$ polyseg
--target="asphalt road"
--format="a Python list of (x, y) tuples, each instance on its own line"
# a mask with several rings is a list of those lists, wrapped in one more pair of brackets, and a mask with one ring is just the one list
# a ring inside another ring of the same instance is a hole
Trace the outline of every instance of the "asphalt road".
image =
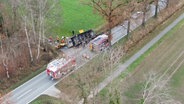
[[(50, 80), (51, 79), (47, 76), (45, 71), (35, 77), (31, 79), (19, 87), (14, 90), (10, 92), (8, 96), (5, 96), (1, 99), (4, 99), (4, 102), (1, 104), (7, 104), (7, 101), (12, 103), (15, 104), (28, 104), (39, 96), (45, 91), (51, 87), (55, 85), (59, 82), (66, 77), (71, 74), (71, 73), (67, 75), (61, 79), (56, 81)], [(121, 66), (119, 66), (120, 68), (114, 72), (116, 74), (113, 74), (106, 79), (105, 82), (106, 83), (103, 83), (97, 87), (98, 91), (99, 91), (107, 85), (109, 81), (111, 81), (119, 75), (122, 71), (126, 69), (126, 67), (132, 63), (135, 60), (142, 54), (152, 45), (160, 38), (163, 37), (159, 35), (159, 36), (150, 43), (148, 43), (148, 45), (136, 54), (129, 60), (124, 64)], [(127, 20), (123, 24), (112, 29), (113, 38), (112, 43), (113, 44), (117, 42), (126, 35)], [(141, 22), (141, 19), (139, 14), (138, 13), (134, 13), (132, 18), (131, 21), (131, 30), (133, 30), (139, 26), (140, 26)], [(169, 26), (171, 27), (166, 30), (162, 32), (163, 35), (169, 30), (173, 27), (181, 20), (184, 18), (184, 14), (176, 20), (175, 23), (174, 23)], [(151, 5), (151, 9), (150, 10), (147, 14), (147, 19), (153, 16), (155, 6), (153, 5)], [(81, 65), (77, 67), (80, 67), (89, 61), (90, 60), (86, 60), (79, 64)], [(83, 53), (84, 53), (89, 50), (85, 49), (82, 49)], [(95, 54), (92, 54), (91, 58), (95, 57)], [(161, 2), (160, 7), (164, 7), (164, 6)]]

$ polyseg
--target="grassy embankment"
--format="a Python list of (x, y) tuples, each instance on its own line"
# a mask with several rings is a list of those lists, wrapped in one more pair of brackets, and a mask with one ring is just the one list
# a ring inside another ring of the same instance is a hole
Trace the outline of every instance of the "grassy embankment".
[(66, 104), (64, 102), (56, 98), (44, 95), (39, 97), (38, 98), (36, 98), (40, 100), (36, 100), (32, 102), (30, 103), (32, 104)]

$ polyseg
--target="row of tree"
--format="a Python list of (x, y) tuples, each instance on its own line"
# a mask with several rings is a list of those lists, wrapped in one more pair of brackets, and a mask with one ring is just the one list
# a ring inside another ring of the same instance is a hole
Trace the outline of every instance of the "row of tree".
[[(111, 29), (116, 25), (120, 23), (125, 20), (128, 20), (127, 33), (128, 35), (130, 31), (130, 25), (132, 13), (136, 11), (141, 11), (143, 12), (142, 21), (142, 26), (145, 26), (146, 13), (150, 8), (150, 4), (153, 3), (155, 4), (155, 12), (154, 16), (157, 17), (158, 12), (159, 8), (159, 0), (90, 0), (90, 7), (91, 5), (94, 9), (96, 11), (101, 15), (102, 15), (107, 22), (108, 25), (107, 26), (108, 33), (107, 33), (109, 37), (109, 41), (110, 43), (113, 37), (112, 36)], [(160, 1), (167, 5), (166, 7), (168, 7), (169, 3), (169, 0), (162, 0), (164, 1)]]

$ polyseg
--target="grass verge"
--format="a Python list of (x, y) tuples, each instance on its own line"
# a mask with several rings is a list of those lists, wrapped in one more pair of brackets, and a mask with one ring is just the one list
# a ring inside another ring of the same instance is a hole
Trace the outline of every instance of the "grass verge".
[[(31, 102), (30, 104), (66, 104), (60, 100), (56, 98), (51, 97), (44, 95), (37, 98), (36, 100), (33, 101), (33, 102)], [(37, 99), (39, 99), (37, 100)]]

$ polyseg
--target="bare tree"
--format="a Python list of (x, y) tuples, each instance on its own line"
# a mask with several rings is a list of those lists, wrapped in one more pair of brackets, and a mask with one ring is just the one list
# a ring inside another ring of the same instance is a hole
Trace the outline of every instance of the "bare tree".
[(128, 22), (127, 27), (127, 36), (129, 36), (130, 30), (131, 21), (132, 17), (132, 13), (133, 13), (136, 7), (135, 2), (133, 1), (129, 3), (127, 7), (126, 13), (126, 17)]
[(137, 1), (131, 0), (129, 0), (126, 2), (125, 3), (121, 8), (118, 8), (121, 10), (117, 11), (121, 13), (119, 18), (122, 20), (120, 22), (126, 21), (127, 23), (127, 25), (122, 27), (127, 29), (127, 37), (129, 35), (130, 31), (131, 27), (130, 29), (132, 18), (132, 13), (136, 10), (137, 6)]
[[(177, 72), (184, 62), (184, 58), (181, 62), (177, 63), (177, 62), (181, 57), (182, 55), (183, 57), (184, 51), (182, 52), (181, 52), (174, 62), (171, 64), (170, 65), (161, 75), (158, 72), (157, 74), (152, 72), (149, 74), (148, 75), (145, 79), (146, 79), (143, 89), (141, 101), (141, 104), (149, 104), (155, 102), (153, 103), (170, 104), (182, 104), (178, 101), (174, 100), (172, 96), (171, 95), (171, 88), (169, 86), (169, 82), (170, 80), (176, 72)], [(170, 68), (173, 66), (176, 65), (178, 66), (173, 70)]]
[(120, 13), (121, 12), (117, 12), (120, 7), (129, 2), (130, 1), (118, 0), (90, 0), (91, 4), (91, 5), (97, 12), (103, 16), (108, 23), (108, 37), (109, 43), (111, 46), (111, 41), (113, 37), (112, 38), (111, 30), (113, 26), (114, 18), (116, 18)]
[(25, 34), (27, 39), (27, 43), (28, 47), (31, 60), (32, 63), (34, 60), (32, 52), (31, 43), (30, 45), (30, 40), (29, 36), (30, 36), (28, 32), (27, 25), (27, 17), (25, 17), (27, 16), (23, 17), (24, 19), (25, 24), (24, 22), (25, 25), (24, 26)]
[(146, 17), (146, 13), (149, 9), (150, 11), (150, 0), (142, 0), (139, 2), (140, 6), (139, 4), (138, 9), (142, 11), (143, 12), (142, 21), (142, 26), (146, 26), (145, 25), (146, 20), (145, 22)]
[(10, 78), (8, 67), (8, 63), (7, 60), (8, 62), (7, 54), (8, 53), (4, 52), (2, 41), (2, 39), (0, 39), (1, 53), (2, 64), (3, 64), (6, 74), (7, 78)]
[(76, 79), (78, 83), (77, 85), (81, 92), (80, 98), (81, 97), (83, 99), (83, 103), (81, 104), (87, 104), (88, 103), (88, 99), (87, 99), (89, 92), (89, 88), (86, 86), (88, 86), (86, 82), (88, 82), (85, 80), (90, 80), (85, 78), (87, 77), (83, 78), (81, 77), (83, 76), (78, 75), (78, 78)]
[(11, 73), (10, 71), (15, 69), (12, 68), (12, 64), (16, 63), (16, 61), (13, 62), (12, 59), (15, 58), (16, 54), (15, 50), (13, 46), (14, 45), (16, 44), (12, 44), (13, 40), (10, 38), (10, 34), (14, 34), (13, 30), (15, 29), (11, 28), (16, 26), (13, 26), (12, 18), (13, 18), (10, 12), (11, 10), (9, 4), (8, 6), (9, 2), (10, 1), (2, 1), (2, 4), (0, 6), (1, 11), (2, 9), (1, 14), (1, 25), (0, 46), (0, 52), (1, 50), (0, 56), (2, 60), (1, 61), (2, 64), (1, 64), (5, 71), (7, 79), (8, 78), (10, 78), (10, 73)]
[[(91, 63), (88, 67), (89, 72), (78, 75), (81, 77), (76, 78), (79, 85), (77, 86), (80, 86), (81, 92), (82, 97), (80, 98), (84, 99), (79, 103), (82, 104), (86, 104), (86, 102), (95, 104), (96, 101), (95, 96), (97, 95), (99, 88), (98, 84), (99, 82), (100, 84), (99, 79), (108, 75), (107, 72), (110, 73), (114, 67), (114, 66), (118, 64), (121, 58), (124, 54), (122, 50), (122, 47), (114, 47), (107, 51), (106, 51), (99, 56), (100, 58), (93, 62), (91, 62)], [(116, 100), (115, 102), (119, 102), (119, 100), (118, 96), (113, 97), (110, 95), (108, 96), (113, 98), (112, 99), (113, 101)], [(112, 91), (113, 95), (117, 95), (119, 94), (115, 92), (117, 91)]]
[(12, 35), (16, 30), (17, 32), (17, 30), (19, 27), (18, 22), (17, 9), (19, 5), (18, 2), (19, 4), (18, 0), (8, 0), (9, 3), (10, 1), (12, 13), (12, 18), (13, 22), (12, 27), (11, 31), (12, 29)]
[(146, 75), (146, 80), (143, 88), (141, 100), (141, 104), (149, 104), (154, 103), (159, 104), (157, 103), (164, 104), (181, 104), (181, 103), (173, 99), (173, 97), (171, 95), (171, 88), (169, 88), (168, 83), (168, 77), (163, 77), (161, 80), (158, 75), (154, 73), (150, 73), (147, 77)]
[[(20, 0), (21, 8), (18, 9), (23, 12), (20, 14), (26, 24), (26, 28), (25, 33), (27, 33), (28, 38), (27, 37), (28, 42), (30, 42), (34, 44), (37, 44), (37, 53), (36, 58), (38, 61), (40, 54), (40, 52), (41, 44), (45, 44), (45, 35), (46, 27), (47, 27), (50, 25), (46, 26), (46, 23), (47, 17), (52, 10), (53, 8), (54, 10), (55, 6), (58, 2), (57, 0), (51, 0), (53, 1), (47, 0)], [(31, 39), (28, 39), (29, 37)], [(25, 24), (24, 27), (25, 29)], [(29, 35), (32, 34), (34, 35)], [(32, 58), (31, 60), (33, 60)]]
[[(1, 37), (0, 44), (0, 56), (2, 60), (0, 60), (1, 66), (1, 68), (5, 70), (7, 78), (14, 74), (15, 76), (18, 72), (17, 70), (16, 73), (13, 72), (21, 67), (22, 68), (26, 67), (32, 63), (34, 62), (38, 62), (39, 57), (41, 53), (40, 49), (44, 48), (45, 42), (45, 36), (46, 32), (49, 33), (50, 26), (54, 26), (54, 24), (49, 24), (48, 21), (56, 21), (55, 18), (50, 19), (52, 18), (48, 17), (48, 15), (55, 14), (52, 9), (59, 11), (57, 7), (55, 8), (56, 3), (58, 7), (62, 5), (58, 4), (58, 0), (2, 0), (0, 4), (0, 8), (1, 12), (0, 13), (0, 33)], [(17, 61), (14, 60), (17, 59)], [(22, 57), (19, 56), (24, 56)]]

